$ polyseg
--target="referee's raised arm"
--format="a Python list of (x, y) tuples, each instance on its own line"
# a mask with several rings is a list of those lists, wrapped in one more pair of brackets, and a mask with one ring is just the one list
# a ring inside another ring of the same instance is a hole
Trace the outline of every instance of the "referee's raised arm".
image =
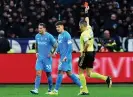
[(85, 21), (87, 22), (87, 26), (91, 25), (89, 23), (89, 12), (90, 8), (88, 4), (89, 3), (85, 4), (84, 3), (85, 11)]

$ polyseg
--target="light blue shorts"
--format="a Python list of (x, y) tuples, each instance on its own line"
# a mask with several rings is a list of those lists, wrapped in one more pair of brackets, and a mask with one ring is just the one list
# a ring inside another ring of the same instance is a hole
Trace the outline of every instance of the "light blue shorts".
[(38, 70), (44, 70), (46, 72), (52, 72), (52, 58), (48, 58), (40, 59), (38, 58), (36, 62), (36, 66), (35, 69)]
[(65, 62), (61, 62), (60, 60), (58, 67), (58, 71), (59, 70), (67, 72), (65, 71), (71, 71), (72, 69), (72, 60), (71, 59), (67, 59)]

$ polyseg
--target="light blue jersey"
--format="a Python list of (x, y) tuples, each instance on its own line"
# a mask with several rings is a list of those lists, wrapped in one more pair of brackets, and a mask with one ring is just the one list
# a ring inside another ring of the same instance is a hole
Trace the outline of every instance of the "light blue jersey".
[[(78, 79), (76, 75), (72, 74), (72, 43), (70, 34), (66, 31), (65, 31), (61, 33), (60, 33), (58, 37), (58, 45), (57, 52), (61, 53), (60, 54), (60, 62), (58, 66), (58, 70), (59, 72), (57, 78), (55, 87), (54, 92), (52, 92), (53, 94), (57, 93), (58, 95), (58, 91), (61, 85), (62, 79), (63, 79), (63, 75), (60, 71), (66, 72), (68, 75), (68, 72), (71, 72), (71, 74), (69, 74), (69, 76), (73, 81), (75, 83), (81, 88), (82, 88), (82, 86), (79, 79)], [(62, 60), (65, 58), (67, 60)]]
[[(58, 45), (57, 52), (61, 53), (60, 54), (60, 61), (61, 65), (60, 63), (58, 69), (60, 70), (67, 71), (72, 69), (71, 65), (73, 64), (71, 64), (72, 58), (72, 43), (70, 34), (66, 31), (62, 32), (62, 33), (58, 35)], [(62, 62), (62, 61), (66, 56), (67, 60), (66, 62)]]
[(55, 38), (49, 33), (47, 31), (44, 35), (38, 34), (35, 36), (36, 42), (38, 45), (37, 49), (38, 49), (39, 58), (47, 58), (50, 53), (53, 46), (56, 42)]
[(37, 45), (38, 53), (38, 57), (36, 63), (36, 70), (43, 70), (47, 72), (50, 72), (52, 68), (52, 57), (49, 57), (49, 55), (51, 51), (53, 46), (56, 42), (55, 38), (49, 33), (47, 31), (46, 33), (42, 35), (43, 34), (38, 34), (35, 36), (36, 42), (38, 46)]

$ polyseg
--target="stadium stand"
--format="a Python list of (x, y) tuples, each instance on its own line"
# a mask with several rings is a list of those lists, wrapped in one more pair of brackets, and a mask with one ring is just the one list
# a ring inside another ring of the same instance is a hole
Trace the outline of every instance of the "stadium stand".
[(59, 21), (57, 20), (61, 20), (63, 21), (65, 25), (67, 30), (69, 31), (73, 38), (79, 38), (80, 34), (78, 22), (84, 17), (84, 7), (83, 3), (86, 1), (90, 2), (89, 3), (90, 9), (90, 22), (94, 32), (95, 37), (102, 37), (105, 30), (109, 30), (111, 34), (111, 37), (119, 37), (123, 39), (123, 37), (127, 37), (132, 34), (133, 34), (133, 2), (132, 0), (68, 0), (63, 3), (63, 0), (0, 0), (0, 30), (4, 30), (5, 32), (5, 36), (8, 38), (34, 38), (34, 36), (38, 33), (37, 30), (37, 26), (39, 22), (44, 22), (47, 26), (47, 30), (55, 36), (59, 35), (56, 31), (55, 26), (55, 22)]

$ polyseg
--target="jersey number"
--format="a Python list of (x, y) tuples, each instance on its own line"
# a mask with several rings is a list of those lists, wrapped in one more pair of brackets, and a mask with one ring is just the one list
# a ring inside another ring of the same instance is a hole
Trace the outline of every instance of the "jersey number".
[(46, 65), (46, 67), (48, 70), (51, 69), (51, 65)]

